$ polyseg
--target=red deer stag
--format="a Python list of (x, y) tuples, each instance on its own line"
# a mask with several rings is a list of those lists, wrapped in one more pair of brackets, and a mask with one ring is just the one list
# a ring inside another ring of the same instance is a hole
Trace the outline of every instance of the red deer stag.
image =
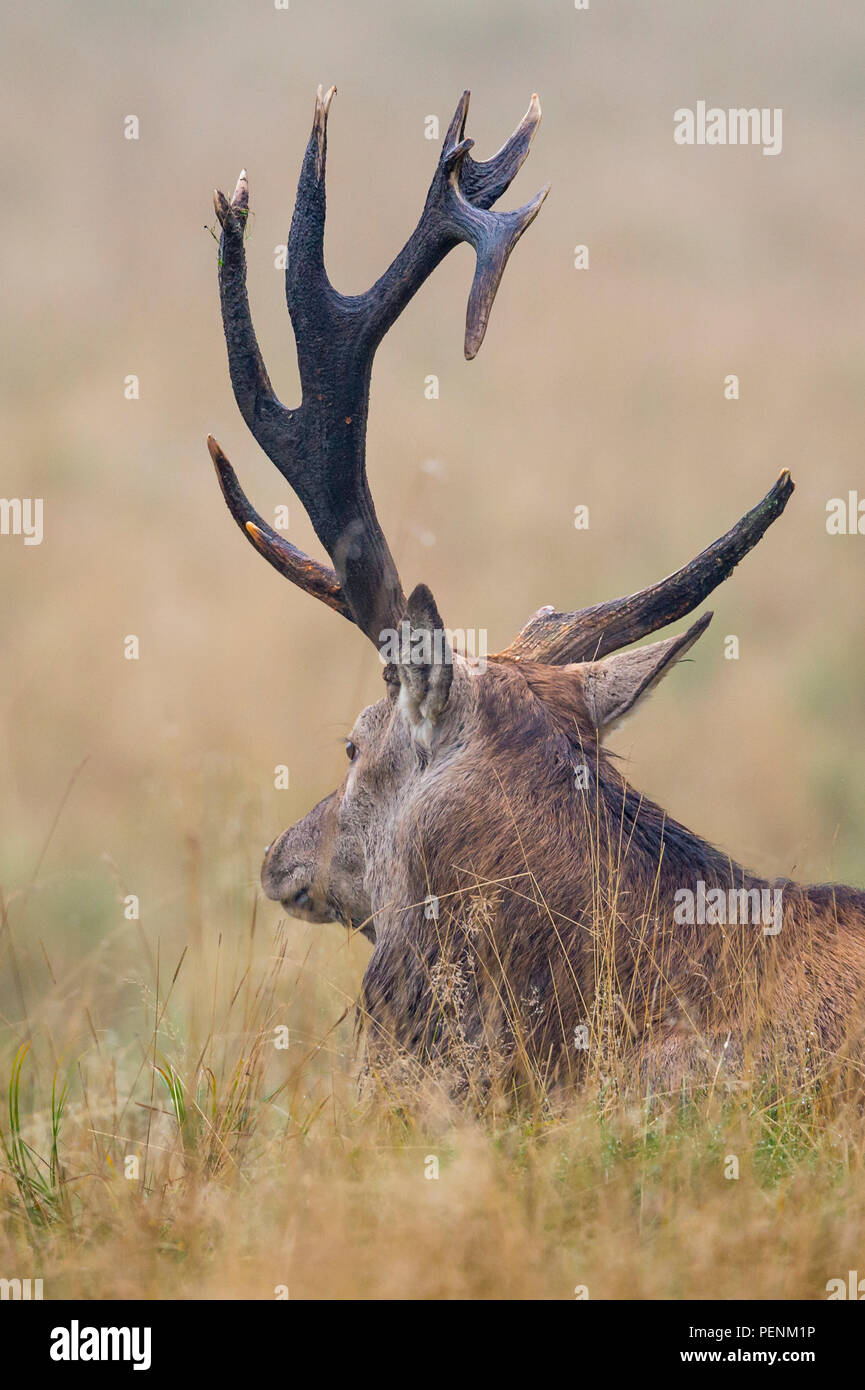
[(593, 1048), (628, 1048), (668, 1079), (733, 1062), (750, 1044), (795, 1054), (808, 1069), (839, 1056), (855, 1059), (865, 982), (865, 895), (850, 888), (763, 881), (680, 825), (630, 787), (602, 745), (603, 735), (635, 706), (694, 644), (712, 617), (707, 612), (685, 633), (633, 649), (631, 644), (690, 612), (727, 576), (782, 512), (794, 486), (787, 471), (736, 525), (680, 570), (638, 593), (570, 613), (541, 608), (504, 651), (484, 662), (453, 652), (431, 592), (419, 584), (406, 599), (367, 484), (365, 442), (372, 359), (385, 333), (447, 252), (464, 241), (477, 252), (466, 322), (465, 356), (476, 356), (508, 257), (544, 202), (546, 188), (517, 212), (491, 211), (524, 161), (541, 117), (536, 96), (514, 134), (489, 161), (475, 161), (464, 133), (469, 94), (463, 94), (448, 130), (419, 223), (391, 265), (367, 293), (345, 297), (331, 286), (324, 265), (326, 123), (333, 94), (319, 91), (288, 241), (286, 291), (302, 383), (301, 406), (287, 409), (273, 391), (253, 330), (245, 282), (246, 174), (242, 172), (231, 201), (217, 191), (220, 295), (232, 386), (240, 412), (255, 438), (299, 496), (334, 569), (306, 556), (271, 529), (249, 503), (219, 445), (207, 440), (225, 499), (238, 526), (278, 572), (358, 626), (380, 651), (386, 694), (360, 714), (345, 748), (350, 764), (343, 784), (268, 848), (262, 870), (263, 889), (292, 915), (316, 922), (342, 921), (374, 942), (360, 998), (372, 1066), (396, 1056), (421, 1067), (505, 1068), (506, 1077), (578, 1078)]

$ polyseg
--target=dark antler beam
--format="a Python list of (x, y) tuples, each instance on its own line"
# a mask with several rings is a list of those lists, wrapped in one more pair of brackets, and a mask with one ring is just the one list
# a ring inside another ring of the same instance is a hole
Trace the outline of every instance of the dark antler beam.
[(742, 558), (756, 545), (771, 524), (780, 516), (795, 486), (786, 468), (768, 493), (727, 532), (677, 572), (640, 592), (569, 613), (556, 612), (550, 607), (539, 610), (499, 656), (515, 660), (532, 660), (556, 665), (598, 659), (660, 629), (695, 609), (732, 571)]

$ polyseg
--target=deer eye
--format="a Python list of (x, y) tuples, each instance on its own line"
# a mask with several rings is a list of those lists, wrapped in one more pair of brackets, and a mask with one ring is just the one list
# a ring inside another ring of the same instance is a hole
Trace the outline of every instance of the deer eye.
[(351, 739), (347, 739), (345, 745), (347, 758), (350, 762), (354, 761), (358, 753), (358, 749), (355, 743)]

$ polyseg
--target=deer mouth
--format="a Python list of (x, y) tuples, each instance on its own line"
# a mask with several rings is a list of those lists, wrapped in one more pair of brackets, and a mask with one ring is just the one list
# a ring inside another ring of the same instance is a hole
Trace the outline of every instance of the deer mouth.
[(278, 899), (282, 907), (290, 916), (317, 923), (325, 923), (342, 920), (340, 915), (336, 913), (328, 901), (314, 898), (309, 886), (304, 886), (285, 896)]
[(315, 902), (308, 887), (302, 887), (293, 893), (279, 900), (282, 907), (289, 916), (318, 924), (339, 923), (351, 932), (360, 932), (374, 945), (376, 941), (375, 928), (369, 920), (359, 921), (328, 895), (324, 901)]

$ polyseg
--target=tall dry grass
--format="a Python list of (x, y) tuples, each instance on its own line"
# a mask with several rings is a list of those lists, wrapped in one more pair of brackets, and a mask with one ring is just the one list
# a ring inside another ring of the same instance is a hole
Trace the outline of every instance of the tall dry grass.
[[(360, 1092), (350, 984), (370, 948), (344, 933), (339, 971), (315, 933), (290, 922), (264, 926), (249, 895), (220, 916), (190, 923), (189, 944), (175, 957), (130, 924), (110, 1005), (85, 984), (105, 965), (103, 942), (86, 958), (77, 987), (58, 976), (44, 951), (45, 986), (24, 1022), (25, 1043), (3, 1048), (8, 1100), (0, 1117), (0, 1266), (6, 1278), (42, 1278), (46, 1297), (121, 1298), (704, 1298), (825, 1298), (827, 1281), (859, 1268), (865, 1207), (865, 1147), (859, 1106), (834, 1089), (830, 1058), (805, 1070), (794, 1053), (724, 1065), (668, 1092), (646, 1081), (633, 1056), (619, 1048), (621, 989), (610, 960), (616, 896), (595, 911), (600, 983), (584, 1084), (577, 1091), (545, 1091), (540, 1075), (518, 1095), (489, 1088), (488, 1058), (466, 1082), (465, 1056), (458, 1054), (459, 1086), (443, 1070), (369, 1073)], [(15, 932), (38, 931), (38, 897), (19, 904)], [(127, 1009), (132, 1021), (123, 1043), (111, 1023)]]

